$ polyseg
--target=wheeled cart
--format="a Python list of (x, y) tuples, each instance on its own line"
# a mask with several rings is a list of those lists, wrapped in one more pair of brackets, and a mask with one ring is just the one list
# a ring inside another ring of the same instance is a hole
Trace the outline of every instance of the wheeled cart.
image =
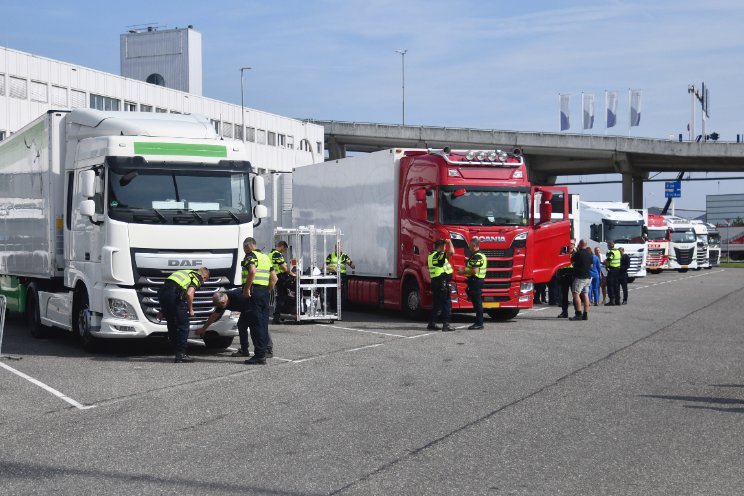
[[(288, 291), (287, 303), (279, 312), (285, 322), (317, 321), (322, 320), (333, 322), (341, 319), (342, 286), (340, 273), (329, 271), (325, 264), (326, 256), (333, 251), (340, 241), (341, 231), (336, 228), (317, 228), (313, 226), (302, 226), (298, 228), (276, 228), (274, 234), (274, 242), (285, 241), (288, 246), (285, 259), (291, 271), (295, 274), (294, 281), (285, 287), (277, 287), (276, 291)], [(275, 297), (275, 305), (281, 300)], [(335, 305), (329, 304), (335, 301)]]

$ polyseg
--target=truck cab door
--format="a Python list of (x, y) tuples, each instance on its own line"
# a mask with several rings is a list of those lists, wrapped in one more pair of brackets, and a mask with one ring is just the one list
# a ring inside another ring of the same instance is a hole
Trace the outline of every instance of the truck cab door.
[(535, 283), (545, 283), (550, 280), (558, 268), (567, 265), (570, 261), (570, 255), (569, 251), (571, 234), (571, 226), (569, 218), (569, 197), (567, 188), (551, 186), (531, 187), (532, 215), (532, 236), (528, 237), (533, 241), (528, 244), (528, 252), (535, 255), (528, 257), (532, 262), (532, 276)]

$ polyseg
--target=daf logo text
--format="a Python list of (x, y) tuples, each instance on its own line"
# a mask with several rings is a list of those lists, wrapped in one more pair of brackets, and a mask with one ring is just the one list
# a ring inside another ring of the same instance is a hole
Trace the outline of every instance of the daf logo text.
[(182, 266), (191, 267), (198, 267), (203, 265), (202, 259), (168, 259), (168, 267), (184, 267)]

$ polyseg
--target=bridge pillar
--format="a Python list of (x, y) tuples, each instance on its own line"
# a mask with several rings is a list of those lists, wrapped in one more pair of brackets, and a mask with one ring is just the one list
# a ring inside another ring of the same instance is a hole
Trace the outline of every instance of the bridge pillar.
[(644, 177), (639, 177), (629, 173), (622, 173), (622, 201), (627, 202), (630, 206), (630, 208), (635, 208), (639, 209), (644, 207), (643, 202), (643, 193)]
[(329, 160), (334, 160), (346, 158), (346, 145), (338, 142), (333, 136), (329, 136), (326, 141), (326, 147), (328, 151), (329, 155)]

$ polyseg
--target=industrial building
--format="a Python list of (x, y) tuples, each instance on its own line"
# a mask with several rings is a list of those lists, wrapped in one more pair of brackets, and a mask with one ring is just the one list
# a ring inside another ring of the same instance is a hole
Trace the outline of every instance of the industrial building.
[(744, 219), (744, 194), (719, 194), (715, 195), (706, 195), (706, 218), (707, 222), (720, 226), (725, 226), (730, 225), (738, 219)]
[(322, 126), (237, 105), (202, 96), (201, 34), (191, 26), (179, 29), (162, 29), (153, 25), (132, 29), (121, 35), (121, 76), (67, 63), (0, 46), (0, 141), (15, 132), (42, 114), (53, 109), (93, 108), (104, 110), (201, 114), (207, 116), (218, 133), (226, 139), (245, 140), (253, 166), (265, 171), (290, 171), (295, 167), (322, 161), (324, 156), (324, 131)]

